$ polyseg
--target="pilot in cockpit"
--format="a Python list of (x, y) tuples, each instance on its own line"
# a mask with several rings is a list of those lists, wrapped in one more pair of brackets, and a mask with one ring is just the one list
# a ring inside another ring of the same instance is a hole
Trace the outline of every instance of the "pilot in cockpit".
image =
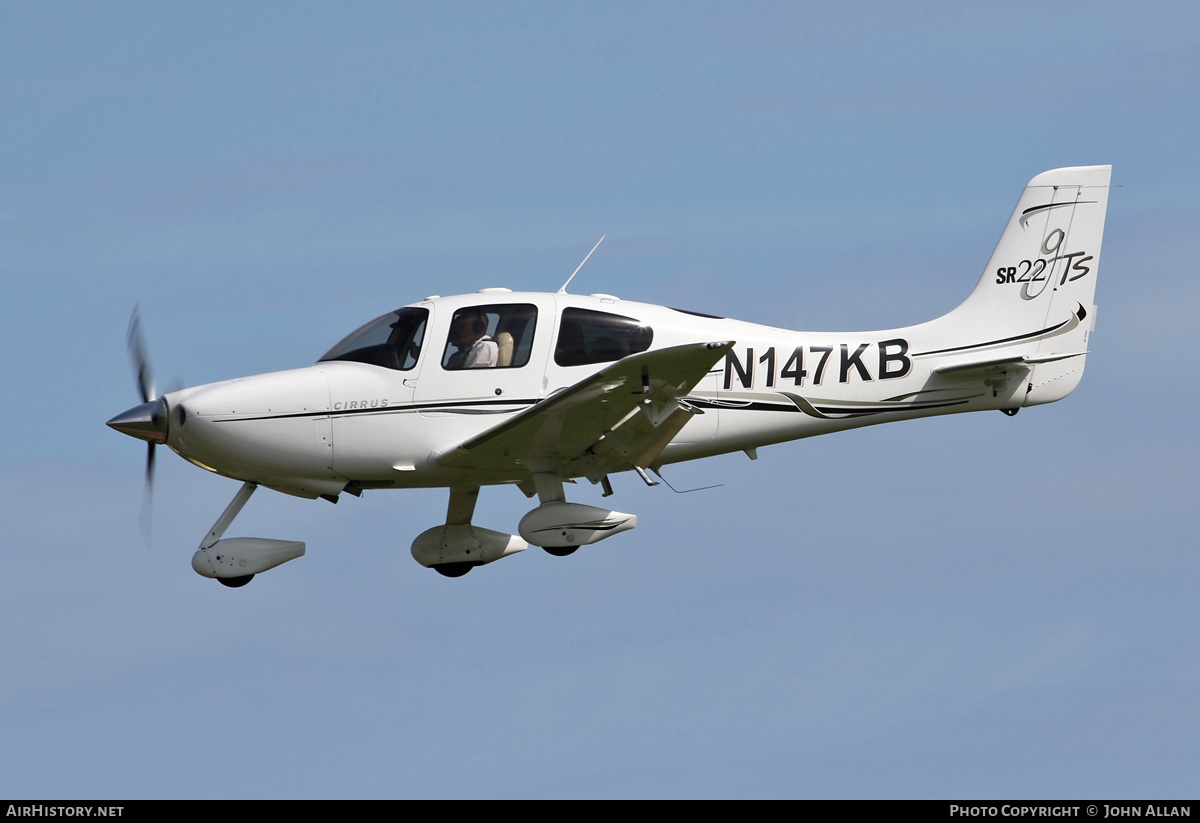
[(498, 363), (499, 348), (497, 343), (487, 335), (488, 319), (482, 308), (475, 307), (461, 310), (453, 317), (450, 328), (449, 342), (459, 350), (446, 361), (445, 368), (451, 370), (495, 367)]

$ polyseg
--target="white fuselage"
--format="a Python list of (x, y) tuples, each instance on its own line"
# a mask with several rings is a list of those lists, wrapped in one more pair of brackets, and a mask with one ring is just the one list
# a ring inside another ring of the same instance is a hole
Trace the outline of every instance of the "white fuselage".
[[(190, 461), (221, 474), (308, 497), (338, 493), (350, 482), (361, 488), (428, 487), (522, 481), (518, 464), (509, 472), (467, 473), (438, 466), (437, 454), (602, 369), (608, 362), (561, 366), (556, 355), (563, 309), (572, 308), (620, 315), (653, 330), (649, 350), (712, 340), (735, 340), (733, 348), (684, 399), (698, 410), (662, 454), (658, 463), (677, 462), (871, 424), (928, 415), (1019, 406), (1015, 396), (1024, 383), (981, 378), (965, 388), (962, 381), (940, 381), (930, 370), (970, 355), (953, 352), (926, 354), (942, 345), (933, 323), (897, 330), (857, 333), (802, 333), (599, 296), (488, 291), (484, 294), (432, 299), (416, 305), (429, 311), (426, 345), (412, 368), (402, 371), (361, 362), (325, 361), (310, 367), (210, 384), (166, 395), (172, 421), (168, 445)], [(537, 316), (526, 363), (518, 367), (454, 371), (444, 368), (438, 357), (456, 310), (479, 303), (533, 305)]]

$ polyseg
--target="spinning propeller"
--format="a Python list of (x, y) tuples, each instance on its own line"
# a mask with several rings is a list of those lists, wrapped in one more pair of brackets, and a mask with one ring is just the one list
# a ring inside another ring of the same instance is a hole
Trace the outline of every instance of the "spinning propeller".
[(166, 442), (168, 433), (168, 412), (165, 400), (157, 396), (155, 383), (147, 355), (140, 327), (140, 317), (135, 307), (130, 323), (128, 334), (128, 345), (136, 376), (139, 393), (143, 402), (108, 421), (108, 426), (125, 434), (148, 442), (142, 516), (144, 529), (148, 530), (148, 507), (152, 498), (155, 455), (155, 446)]

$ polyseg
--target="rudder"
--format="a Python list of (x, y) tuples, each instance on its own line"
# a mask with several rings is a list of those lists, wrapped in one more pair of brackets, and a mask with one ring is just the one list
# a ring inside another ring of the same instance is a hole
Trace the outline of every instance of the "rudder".
[(967, 347), (977, 352), (1025, 356), (1032, 365), (1022, 406), (1036, 405), (1064, 398), (1079, 383), (1096, 311), (1093, 302), (1098, 271), (1111, 172), (1110, 165), (1060, 168), (1037, 175), (1026, 186), (979, 282), (965, 302), (939, 322), (953, 339), (976, 339), (980, 344)]

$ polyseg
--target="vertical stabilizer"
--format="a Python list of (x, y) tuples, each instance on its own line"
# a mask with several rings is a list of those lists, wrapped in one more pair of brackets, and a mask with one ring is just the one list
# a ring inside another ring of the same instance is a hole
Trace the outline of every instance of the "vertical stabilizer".
[[(1028, 183), (978, 284), (966, 301), (951, 313), (934, 322), (947, 345), (944, 351), (976, 355), (1021, 355), (1031, 364), (1022, 406), (1051, 402), (1066, 396), (1079, 382), (1096, 311), (1093, 301), (1098, 273), (1111, 170), (1110, 165), (1060, 168), (1040, 174)], [(967, 345), (955, 345), (948, 341), (961, 341)]]

